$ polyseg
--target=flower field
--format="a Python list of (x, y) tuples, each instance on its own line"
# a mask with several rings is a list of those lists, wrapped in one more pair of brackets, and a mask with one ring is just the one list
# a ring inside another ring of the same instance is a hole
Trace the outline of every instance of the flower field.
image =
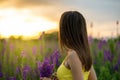
[[(46, 37), (41, 39), (29, 40), (10, 39), (0, 39), (0, 80), (40, 80), (41, 77), (52, 77), (53, 73), (54, 74), (64, 58), (65, 54), (64, 53), (60, 53), (58, 46), (58, 39), (53, 38), (54, 36)], [(93, 57), (93, 63), (95, 70), (97, 74), (98, 80), (120, 80), (120, 41), (115, 39), (104, 40), (104, 39), (99, 40), (89, 37), (89, 42), (91, 50), (91, 53)]]
[(109, 39), (108, 41), (102, 39), (100, 40), (96, 40), (92, 41), (91, 45), (90, 48), (91, 46), (91, 51), (93, 58), (93, 64), (97, 74), (98, 80), (120, 80), (120, 41), (118, 40), (113, 39)]

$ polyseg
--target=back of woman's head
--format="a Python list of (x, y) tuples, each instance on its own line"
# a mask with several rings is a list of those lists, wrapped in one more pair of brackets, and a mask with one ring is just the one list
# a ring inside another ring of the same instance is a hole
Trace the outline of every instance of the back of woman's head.
[(82, 64), (85, 68), (85, 71), (88, 71), (90, 68), (92, 64), (92, 59), (90, 53), (90, 52), (87, 35), (86, 22), (84, 18), (81, 13), (80, 13), (76, 11), (66, 11), (68, 12), (64, 12), (61, 17), (59, 27), (59, 37), (61, 48), (69, 48), (75, 50), (78, 55), (80, 60), (81, 60)]

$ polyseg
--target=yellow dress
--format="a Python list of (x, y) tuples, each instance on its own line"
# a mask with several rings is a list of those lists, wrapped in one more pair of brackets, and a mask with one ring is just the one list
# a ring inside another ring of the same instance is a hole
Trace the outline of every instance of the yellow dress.
[[(71, 70), (65, 67), (63, 63), (62, 63), (58, 69), (57, 72), (57, 76), (59, 80), (72, 80), (72, 75)], [(84, 80), (88, 80), (88, 78), (90, 71), (84, 72), (84, 70), (82, 70), (83, 72)], [(63, 62), (64, 62), (64, 61), (63, 60)], [(77, 73), (76, 72), (76, 74), (77, 74)]]

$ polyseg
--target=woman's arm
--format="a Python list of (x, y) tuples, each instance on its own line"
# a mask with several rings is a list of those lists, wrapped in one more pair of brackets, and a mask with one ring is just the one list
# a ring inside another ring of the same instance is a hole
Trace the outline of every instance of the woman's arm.
[(97, 80), (97, 78), (93, 65), (90, 70), (90, 72), (88, 80)]
[(70, 67), (72, 73), (73, 79), (74, 80), (84, 80), (82, 72), (82, 64), (77, 55), (75, 51), (69, 51), (71, 52), (67, 52), (69, 53), (68, 60), (68, 64)]

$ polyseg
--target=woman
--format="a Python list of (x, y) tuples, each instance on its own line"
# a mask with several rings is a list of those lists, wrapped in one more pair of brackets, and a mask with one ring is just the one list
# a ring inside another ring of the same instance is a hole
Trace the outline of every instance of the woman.
[(59, 40), (62, 51), (64, 49), (68, 50), (67, 51), (67, 55), (60, 67), (58, 68), (57, 72), (57, 76), (59, 80), (97, 80), (96, 74), (92, 65), (92, 57), (91, 57), (89, 45), (88, 40), (86, 25), (86, 22), (84, 18), (81, 13), (80, 13), (76, 11), (66, 11), (68, 12), (64, 12), (61, 17), (60, 21), (59, 30), (60, 30), (59, 33)]

